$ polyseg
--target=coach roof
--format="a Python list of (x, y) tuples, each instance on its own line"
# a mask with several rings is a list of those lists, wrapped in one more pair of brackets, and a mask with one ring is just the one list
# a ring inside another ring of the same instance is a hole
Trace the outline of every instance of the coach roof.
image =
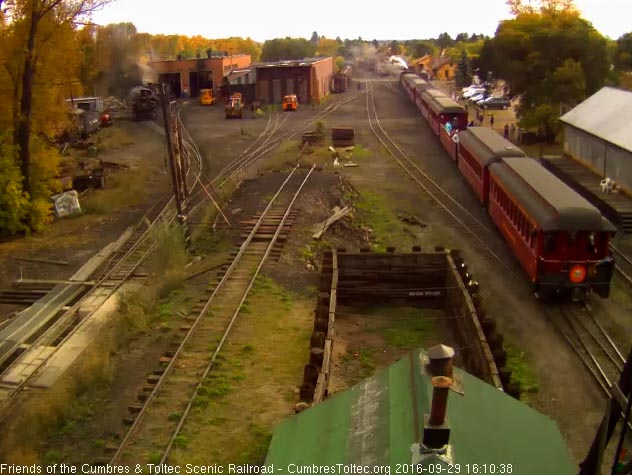
[(437, 114), (448, 113), (457, 113), (461, 112), (464, 113), (465, 109), (458, 103), (449, 97), (441, 95), (443, 96), (435, 96), (431, 98), (427, 98), (428, 103), (430, 108)]
[(504, 157), (526, 157), (525, 153), (492, 129), (487, 127), (469, 127), (465, 130), (458, 133), (460, 147), (464, 147), (479, 160), (482, 160), (482, 165), (488, 165)]
[(512, 157), (493, 164), (489, 168), (491, 173), (538, 224), (543, 231), (567, 230), (572, 231), (616, 231), (611, 223), (603, 218), (599, 210), (533, 159), (516, 158)]

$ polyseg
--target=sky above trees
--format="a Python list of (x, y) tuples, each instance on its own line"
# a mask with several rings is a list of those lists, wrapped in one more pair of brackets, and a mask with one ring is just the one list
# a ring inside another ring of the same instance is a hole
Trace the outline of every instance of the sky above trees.
[[(512, 17), (504, 0), (320, 0), (316, 2), (304, 0), (237, 0), (221, 3), (204, 0), (180, 0), (176, 2), (164, 0), (118, 0), (94, 15), (93, 21), (101, 25), (128, 21), (134, 23), (141, 33), (199, 35), (211, 38), (236, 36), (249, 37), (257, 41), (289, 36), (309, 38), (313, 30), (329, 38), (336, 38), (392, 39), (432, 38), (446, 31), (453, 36), (464, 31), (482, 33), (493, 36), (500, 20)], [(629, 20), (632, 16), (632, 0), (575, 0), (584, 17), (602, 34), (615, 39), (630, 30)]]

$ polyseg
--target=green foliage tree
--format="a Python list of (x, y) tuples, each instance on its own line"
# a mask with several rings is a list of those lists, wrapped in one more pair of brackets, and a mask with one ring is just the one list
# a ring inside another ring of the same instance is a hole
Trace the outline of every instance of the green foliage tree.
[(545, 11), (541, 13), (521, 13), (514, 19), (501, 22), (494, 38), (485, 41), (478, 64), (482, 72), (491, 71), (497, 77), (506, 80), (508, 94), (522, 98), (517, 113), (523, 125), (539, 123), (539, 127), (550, 137), (556, 134), (555, 122), (562, 102), (569, 108), (602, 87), (609, 73), (609, 65), (606, 40), (588, 22), (572, 12)]
[(315, 30), (312, 34), (310, 41), (313, 45), (317, 45), (320, 38), (317, 32)]
[(372, 46), (376, 49), (380, 48), (379, 47), (379, 41), (378, 43), (377, 39), (373, 39), (372, 42)]
[(455, 75), (455, 82), (457, 87), (464, 87), (468, 86), (472, 83), (472, 79), (471, 66), (470, 61), (465, 50), (462, 50), (460, 61), (459, 61)]
[(621, 71), (632, 71), (632, 31), (623, 35), (616, 41), (616, 45), (614, 53), (614, 64), (617, 69)]
[(420, 58), (427, 54), (431, 56), (436, 55), (436, 51), (437, 49), (433, 43), (429, 41), (423, 41), (415, 40), (407, 43), (406, 45), (407, 49), (412, 57), (416, 58)]
[(287, 38), (269, 40), (264, 43), (262, 51), (261, 60), (268, 61), (291, 60), (314, 56), (316, 49), (316, 45), (309, 41), (303, 38)]
[(459, 33), (455, 38), (455, 42), (465, 42), (469, 41), (469, 34), (467, 33)]
[(393, 55), (397, 55), (401, 54), (401, 47), (398, 41), (397, 40), (393, 40), (390, 44), (390, 53)]
[(437, 46), (441, 49), (444, 49), (449, 47), (453, 45), (454, 41), (451, 37), (447, 32), (444, 32), (439, 35), (436, 41)]

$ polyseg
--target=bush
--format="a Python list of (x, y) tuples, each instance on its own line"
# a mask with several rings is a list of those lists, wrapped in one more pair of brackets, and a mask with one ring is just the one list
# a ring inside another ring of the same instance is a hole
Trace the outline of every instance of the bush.
[(0, 138), (0, 176), (0, 235), (9, 235), (24, 231), (25, 229), (24, 221), (28, 213), (28, 196), (22, 192), (22, 177), (17, 160), (17, 152), (16, 147), (10, 145), (7, 137), (8, 133), (5, 132)]

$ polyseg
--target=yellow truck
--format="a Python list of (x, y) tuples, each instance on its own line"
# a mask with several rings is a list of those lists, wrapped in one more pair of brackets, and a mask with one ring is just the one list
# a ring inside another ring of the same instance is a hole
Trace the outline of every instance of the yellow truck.
[(201, 89), (200, 91), (199, 100), (199, 104), (204, 105), (211, 105), (216, 103), (216, 98), (214, 94), (212, 89)]

